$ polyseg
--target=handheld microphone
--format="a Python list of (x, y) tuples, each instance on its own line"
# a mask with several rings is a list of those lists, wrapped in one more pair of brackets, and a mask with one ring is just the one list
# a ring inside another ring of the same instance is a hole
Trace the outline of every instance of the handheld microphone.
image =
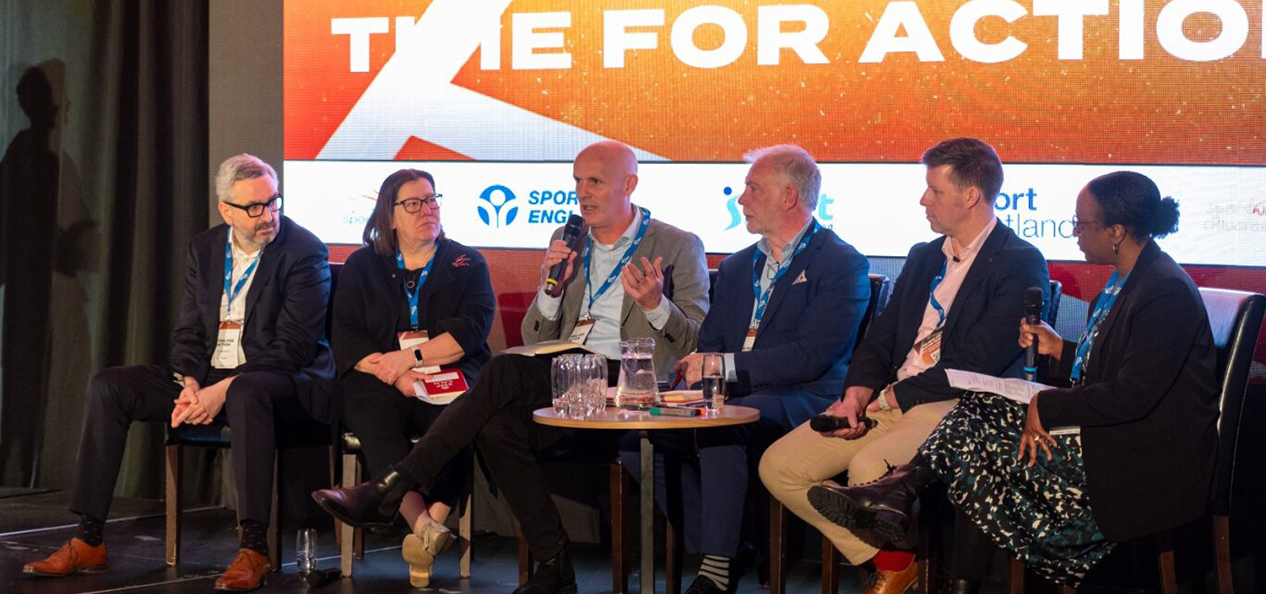
[[(1027, 290), (1025, 301), (1025, 320), (1028, 325), (1040, 325), (1043, 305), (1043, 290), (1038, 287), (1032, 287)], [(1034, 339), (1026, 349), (1024, 370), (1027, 381), (1035, 381), (1037, 366), (1037, 337), (1033, 336)]]
[[(815, 431), (821, 433), (851, 427), (848, 418), (833, 416), (824, 413), (812, 417), (810, 421), (810, 427)], [(868, 429), (874, 428), (877, 423), (875, 420), (868, 417), (862, 417), (857, 420)]]
[[(583, 234), (585, 223), (583, 217), (572, 213), (567, 222), (560, 238), (575, 252), (578, 246), (577, 241)], [(559, 297), (563, 291), (562, 278), (568, 262), (565, 259), (551, 267), (545, 280), (547, 294), (552, 297)]]

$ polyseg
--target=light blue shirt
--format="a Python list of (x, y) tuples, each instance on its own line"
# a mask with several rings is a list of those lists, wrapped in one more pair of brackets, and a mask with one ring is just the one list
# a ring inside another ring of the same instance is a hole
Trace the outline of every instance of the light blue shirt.
[[(813, 223), (812, 217), (805, 226), (782, 247), (776, 258), (773, 254), (773, 249), (767, 238), (763, 237), (757, 242), (756, 247), (758, 251), (766, 256), (765, 262), (760, 279), (760, 288), (762, 292), (766, 290), (776, 275), (783, 261), (791, 256), (799, 243)], [(737, 381), (737, 373), (734, 353), (724, 353), (727, 381)], [(753, 305), (752, 314), (749, 320), (749, 329), (755, 318), (755, 305)]]
[[(641, 210), (634, 205), (635, 218), (614, 244), (602, 244), (590, 233), (592, 249), (590, 279), (587, 289), (581, 299), (579, 318), (592, 317), (596, 322), (586, 341), (585, 345), (609, 358), (620, 359), (619, 349), (622, 306), (625, 293), (622, 282), (617, 278), (608, 290), (595, 301), (591, 310), (589, 309), (590, 291), (597, 291), (617, 265), (634, 238), (641, 221)], [(557, 319), (560, 314), (562, 297), (552, 298), (538, 289), (536, 304), (543, 316), (552, 321)], [(659, 306), (644, 313), (653, 330), (661, 330), (670, 318), (669, 301), (661, 296)], [(585, 274), (582, 252), (575, 262), (580, 268), (578, 274)], [(583, 276), (576, 284), (584, 290)], [(642, 268), (639, 262), (633, 260), (632, 264)]]

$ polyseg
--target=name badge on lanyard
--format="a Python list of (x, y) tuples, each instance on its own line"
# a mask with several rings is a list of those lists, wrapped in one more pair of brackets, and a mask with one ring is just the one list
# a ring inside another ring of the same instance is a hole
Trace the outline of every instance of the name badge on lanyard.
[[(211, 359), (212, 367), (219, 369), (233, 369), (244, 363), (245, 357), (242, 348), (243, 321), (223, 319), (219, 325), (216, 346)], [(224, 280), (225, 309), (223, 314), (226, 319), (231, 315), (233, 302), (240, 294), (259, 263), (262, 253), (258, 255), (247, 268), (236, 284), (232, 283), (233, 260), (232, 255), (232, 229), (229, 229), (225, 252)]]
[(746, 352), (753, 349), (759, 327), (771, 297), (775, 285), (785, 274), (789, 269), (796, 256), (800, 254), (807, 247), (818, 228), (817, 221), (813, 220), (811, 226), (805, 233), (788, 259), (780, 265), (767, 287), (763, 291), (760, 283), (761, 271), (764, 265), (758, 256), (753, 258), (753, 291), (755, 296), (755, 301), (752, 321), (745, 336), (742, 350)]
[(592, 316), (592, 310), (595, 303), (613, 284), (620, 275), (623, 268), (629, 263), (644, 237), (650, 221), (650, 211), (643, 207), (639, 207), (641, 218), (639, 227), (633, 240), (617, 264), (608, 275), (606, 279), (596, 292), (592, 291), (591, 272), (592, 236), (589, 237), (583, 259), (583, 263), (585, 270), (585, 280), (586, 292), (589, 296), (586, 309), (569, 337), (568, 341), (582, 345), (592, 330), (595, 322)]

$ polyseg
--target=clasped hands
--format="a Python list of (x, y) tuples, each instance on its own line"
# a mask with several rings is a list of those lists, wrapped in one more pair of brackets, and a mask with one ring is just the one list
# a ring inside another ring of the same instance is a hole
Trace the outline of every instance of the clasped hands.
[(175, 401), (175, 406), (171, 415), (171, 427), (174, 428), (183, 423), (194, 425), (207, 425), (213, 421), (223, 407), (228, 389), (235, 377), (228, 377), (206, 388), (201, 388), (198, 382), (192, 378), (186, 376), (183, 380), (184, 387)]
[(403, 395), (409, 397), (416, 397), (414, 382), (426, 380), (430, 375), (414, 371), (417, 361), (411, 349), (394, 351), (386, 354), (376, 352), (366, 356), (355, 366), (356, 370), (372, 375), (381, 381), (396, 388)]
[[(650, 311), (658, 307), (663, 297), (663, 287), (664, 275), (662, 267), (663, 257), (657, 257), (653, 262), (644, 256), (640, 260), (642, 268), (638, 268), (637, 263), (632, 262), (623, 268), (620, 275), (622, 285), (625, 292), (643, 311)], [(566, 242), (560, 239), (552, 241), (542, 265), (542, 285), (551, 267), (563, 262), (567, 262), (560, 282), (564, 284), (570, 279), (574, 271), (578, 252), (570, 249)]]

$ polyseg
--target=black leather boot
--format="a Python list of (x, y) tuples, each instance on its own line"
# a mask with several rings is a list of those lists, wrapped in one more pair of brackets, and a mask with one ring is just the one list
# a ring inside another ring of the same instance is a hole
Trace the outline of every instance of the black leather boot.
[(525, 584), (514, 590), (512, 594), (575, 594), (577, 590), (574, 569), (569, 557), (566, 545), (554, 558), (540, 562), (532, 576)]
[(358, 528), (390, 525), (394, 520), (404, 495), (414, 487), (413, 483), (395, 470), (389, 467), (385, 473), (374, 480), (350, 488), (324, 489), (313, 492), (312, 497), (320, 507), (341, 521)]
[(872, 529), (880, 536), (895, 544), (902, 545), (909, 544), (915, 502), (919, 493), (936, 481), (936, 474), (917, 456), (912, 463), (893, 468), (878, 480), (860, 485), (845, 487), (833, 484), (823, 484), (812, 487), (807, 497), (815, 509), (830, 521), (849, 529)]

